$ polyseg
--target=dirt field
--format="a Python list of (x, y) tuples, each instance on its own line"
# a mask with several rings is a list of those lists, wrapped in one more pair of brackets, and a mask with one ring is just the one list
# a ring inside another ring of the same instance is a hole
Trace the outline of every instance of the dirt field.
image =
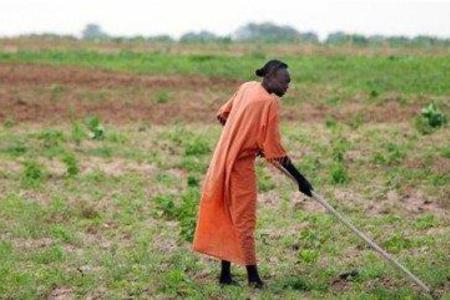
[[(2, 106), (0, 113), (0, 123), (10, 118), (20, 122), (51, 122), (56, 123), (64, 120), (81, 118), (87, 115), (96, 115), (110, 123), (125, 123), (141, 121), (157, 124), (168, 124), (177, 121), (188, 122), (212, 122), (218, 108), (242, 82), (218, 78), (212, 78), (197, 76), (155, 76), (131, 74), (97, 70), (91, 70), (75, 67), (59, 67), (40, 65), (2, 64), (0, 68), (0, 99)], [(340, 121), (348, 120), (357, 115), (363, 122), (405, 122), (420, 111), (422, 100), (406, 105), (400, 104), (397, 100), (398, 94), (386, 95), (382, 103), (370, 104), (365, 103), (357, 96), (353, 99), (349, 99), (339, 106), (332, 106), (321, 103), (319, 98), (315, 104), (314, 99), (295, 105), (282, 105), (282, 119), (288, 121), (311, 122), (324, 122), (328, 116)], [(155, 96), (161, 89), (171, 94), (170, 100), (165, 103), (157, 103)], [(293, 90), (290, 95), (291, 99), (302, 96), (300, 91)]]

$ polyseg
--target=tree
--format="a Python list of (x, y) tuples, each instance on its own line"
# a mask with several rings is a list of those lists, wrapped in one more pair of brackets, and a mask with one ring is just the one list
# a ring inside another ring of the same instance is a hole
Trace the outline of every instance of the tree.
[(368, 40), (364, 35), (358, 34), (352, 34), (351, 36), (350, 34), (351, 43), (355, 45), (362, 46), (366, 46), (368, 44)]
[(282, 41), (289, 42), (300, 41), (300, 33), (294, 28), (290, 26), (281, 26), (268, 22), (259, 24), (255, 23), (250, 23), (237, 29), (234, 35), (234, 39), (241, 41), (255, 41), (278, 42)]
[(222, 37), (218, 36), (211, 32), (203, 30), (197, 33), (195, 32), (190, 32), (186, 33), (181, 36), (179, 41), (183, 43), (196, 43), (201, 42), (199, 43), (212, 42), (227, 42), (228, 38), (226, 37)]
[(351, 39), (350, 35), (347, 34), (341, 31), (337, 31), (337, 32), (330, 33), (327, 37), (325, 43), (330, 44), (343, 44), (348, 43)]
[(399, 46), (405, 46), (409, 45), (411, 41), (410, 38), (409, 38), (405, 36), (389, 36), (387, 40), (390, 46), (394, 47)]
[(83, 39), (89, 39), (93, 40), (100, 39), (104, 39), (108, 38), (108, 35), (104, 32), (102, 30), (100, 26), (96, 24), (90, 23), (92, 24), (87, 24), (85, 28), (82, 32), (82, 35)]
[(159, 35), (151, 36), (147, 37), (147, 41), (156, 42), (162, 42), (169, 43), (174, 42), (173, 38), (169, 35), (161, 34), (163, 35)]
[(319, 43), (319, 39), (317, 34), (313, 32), (304, 32), (299, 34), (299, 39), (301, 42), (308, 43)]

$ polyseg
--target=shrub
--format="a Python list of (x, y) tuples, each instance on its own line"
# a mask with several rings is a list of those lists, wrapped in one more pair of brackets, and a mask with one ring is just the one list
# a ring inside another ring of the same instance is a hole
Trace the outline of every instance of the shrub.
[(447, 123), (447, 117), (432, 103), (422, 109), (420, 116), (417, 116), (414, 120), (414, 125), (419, 132), (423, 134), (429, 134), (433, 132), (437, 128), (445, 126)]
[(434, 104), (433, 102), (426, 107), (421, 110), (421, 115), (425, 118), (427, 119), (429, 125), (434, 128), (444, 126), (447, 122), (447, 118)]

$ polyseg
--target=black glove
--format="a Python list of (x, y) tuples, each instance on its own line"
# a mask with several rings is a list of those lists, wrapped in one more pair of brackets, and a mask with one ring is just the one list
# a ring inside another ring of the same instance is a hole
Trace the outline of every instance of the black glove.
[(217, 115), (217, 120), (220, 122), (222, 126), (224, 126), (226, 122), (226, 118), (222, 117), (224, 116), (219, 115), (218, 117)]
[(297, 178), (296, 178), (299, 185), (299, 191), (300, 191), (310, 197), (312, 197), (312, 194), (313, 188), (311, 185), (304, 176), (299, 173), (299, 177)]
[(312, 185), (311, 185), (305, 177), (298, 171), (289, 158), (288, 158), (281, 161), (282, 166), (295, 178), (299, 186), (299, 191), (310, 197), (312, 197), (312, 193), (311, 192), (313, 189)]

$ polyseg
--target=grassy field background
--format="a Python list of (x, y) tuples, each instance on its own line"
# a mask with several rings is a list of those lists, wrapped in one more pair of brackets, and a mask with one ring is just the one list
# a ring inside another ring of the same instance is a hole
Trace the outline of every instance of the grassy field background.
[[(293, 78), (292, 87), (282, 101), (281, 110), (283, 141), (294, 162), (320, 193), (364, 231), (439, 293), (445, 299), (450, 299), (450, 134), (448, 126), (431, 128), (420, 117), (421, 109), (433, 102), (445, 115), (450, 116), (450, 58), (448, 49), (366, 48), (278, 45), (131, 45), (64, 43), (7, 39), (0, 41), (0, 278), (0, 299), (136, 298), (289, 299), (307, 298), (372, 299), (427, 299), (419, 290), (314, 202), (303, 197), (285, 177), (262, 160), (257, 159), (258, 191), (257, 250), (261, 276), (269, 286), (263, 292), (246, 288), (246, 274), (243, 268), (232, 266), (232, 272), (243, 287), (220, 287), (216, 284), (219, 271), (219, 261), (190, 251), (202, 181), (222, 128), (214, 118), (216, 111), (242, 82), (255, 79), (253, 71), (275, 56), (287, 62)], [(359, 276), (343, 280), (338, 274), (359, 268)]]

